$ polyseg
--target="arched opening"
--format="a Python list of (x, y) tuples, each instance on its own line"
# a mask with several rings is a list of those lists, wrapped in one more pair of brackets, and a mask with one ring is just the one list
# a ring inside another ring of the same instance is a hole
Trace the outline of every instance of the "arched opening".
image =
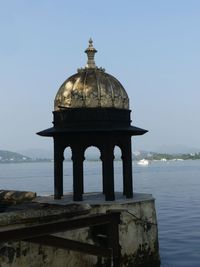
[(122, 155), (121, 148), (119, 146), (115, 146), (114, 151), (114, 183), (114, 191), (117, 192), (123, 192), (123, 168)]
[(72, 152), (70, 147), (67, 147), (64, 151), (63, 171), (63, 189), (64, 193), (73, 192), (73, 176), (72, 159)]
[(85, 156), (84, 165), (84, 193), (91, 192), (102, 192), (102, 163), (100, 159), (100, 151), (97, 147), (91, 146), (87, 148), (84, 155)]

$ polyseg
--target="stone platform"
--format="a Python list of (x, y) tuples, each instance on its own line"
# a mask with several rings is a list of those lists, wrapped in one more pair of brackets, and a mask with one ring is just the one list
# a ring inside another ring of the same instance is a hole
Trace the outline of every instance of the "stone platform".
[(83, 201), (78, 201), (74, 202), (73, 199), (73, 194), (69, 193), (65, 194), (61, 199), (54, 199), (54, 195), (46, 196), (39, 196), (34, 199), (34, 202), (42, 203), (55, 204), (62, 205), (66, 205), (74, 203), (82, 205), (88, 203), (86, 204), (96, 205), (100, 204), (100, 205), (104, 204), (104, 205), (108, 204), (109, 205), (115, 203), (115, 204), (130, 203), (139, 202), (148, 200), (154, 200), (153, 196), (151, 194), (139, 193), (135, 193), (133, 194), (133, 198), (128, 199), (121, 193), (123, 192), (115, 192), (115, 201), (105, 201), (105, 197), (102, 193), (98, 192), (92, 192), (94, 193), (89, 193), (83, 194)]
[[(126, 199), (120, 192), (115, 194), (117, 200), (113, 201), (105, 201), (104, 196), (100, 193), (94, 193), (84, 194), (84, 200), (80, 202), (73, 202), (71, 194), (67, 194), (60, 200), (55, 200), (53, 196), (38, 196), (30, 202), (26, 202), (18, 205), (11, 206), (4, 212), (0, 213), (0, 232), (4, 229), (13, 229), (22, 225), (27, 227), (35, 224), (53, 221), (60, 221), (73, 212), (78, 212), (80, 217), (84, 214), (101, 214), (111, 210), (120, 211), (119, 240), (121, 248), (121, 266), (127, 267), (131, 266), (136, 267), (159, 267), (158, 233), (155, 206), (153, 195), (147, 194), (134, 193), (133, 199)], [(1, 243), (0, 248), (0, 267), (57, 267), (79, 267), (105, 266), (105, 259), (94, 256), (71, 251), (33, 244), (28, 242), (20, 241), (21, 242)], [(64, 237), (69, 239), (86, 242), (90, 244), (100, 244), (96, 234), (105, 230), (103, 229), (92, 227), (94, 228), (84, 228), (61, 233), (55, 235)]]

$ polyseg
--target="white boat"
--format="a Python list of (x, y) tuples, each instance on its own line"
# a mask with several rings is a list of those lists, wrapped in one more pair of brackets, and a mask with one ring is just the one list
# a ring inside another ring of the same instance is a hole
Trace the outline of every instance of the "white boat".
[(145, 159), (143, 159), (139, 161), (138, 160), (137, 164), (145, 166), (149, 165), (149, 161)]

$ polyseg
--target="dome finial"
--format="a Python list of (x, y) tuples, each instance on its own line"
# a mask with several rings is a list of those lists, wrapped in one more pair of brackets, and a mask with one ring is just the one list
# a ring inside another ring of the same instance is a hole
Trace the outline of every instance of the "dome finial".
[(96, 68), (96, 67), (94, 59), (95, 54), (97, 51), (93, 46), (93, 42), (91, 38), (89, 40), (89, 44), (87, 50), (86, 48), (85, 53), (87, 53), (88, 60), (87, 63), (86, 68)]

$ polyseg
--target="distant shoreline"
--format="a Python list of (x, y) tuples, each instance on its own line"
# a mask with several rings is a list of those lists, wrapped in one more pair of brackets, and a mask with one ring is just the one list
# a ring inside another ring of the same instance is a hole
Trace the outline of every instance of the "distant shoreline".
[[(52, 163), (55, 161), (52, 159), (46, 160), (40, 160), (24, 161), (0, 161), (0, 164), (4, 165), (5, 164), (24, 164), (33, 163), (31, 164), (38, 163)], [(150, 162), (177, 162), (191, 160), (200, 160), (199, 158), (193, 159), (183, 159), (177, 158), (177, 159), (161, 160), (163, 159), (157, 160), (159, 159), (150, 159), (152, 160), (146, 159)], [(91, 159), (87, 160), (87, 159), (83, 162), (101, 162), (101, 160), (93, 160)], [(137, 160), (133, 159), (132, 162), (138, 162), (141, 160)], [(116, 159), (115, 162), (119, 162), (121, 161), (120, 159)], [(63, 162), (71, 162), (71, 160), (66, 160)]]
[[(137, 161), (144, 160), (153, 161), (158, 160), (156, 161), (185, 160), (196, 160), (200, 159), (200, 152), (196, 153), (178, 154), (180, 153), (174, 154), (160, 153), (141, 151), (143, 152), (133, 152), (132, 157), (133, 161)], [(18, 153), (4, 150), (0, 150), (0, 164), (11, 163), (31, 163), (46, 162), (50, 162), (54, 161), (54, 159), (48, 158), (36, 157), (32, 158)], [(94, 162), (100, 160), (98, 154), (93, 154), (95, 155), (90, 155), (86, 156), (86, 161)], [(120, 161), (121, 157), (119, 153), (115, 154), (115, 161)], [(65, 161), (71, 161), (71, 157), (66, 157)]]

